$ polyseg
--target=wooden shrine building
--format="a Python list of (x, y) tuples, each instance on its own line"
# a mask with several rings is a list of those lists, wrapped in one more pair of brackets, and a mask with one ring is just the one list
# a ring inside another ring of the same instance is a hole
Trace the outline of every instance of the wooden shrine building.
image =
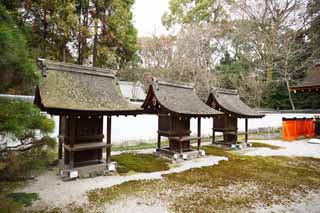
[[(201, 135), (201, 117), (215, 117), (223, 114), (209, 107), (204, 103), (201, 100), (194, 91), (193, 85), (184, 83), (155, 80), (150, 76), (145, 77), (146, 87), (148, 91), (147, 96), (142, 106), (147, 114), (149, 113), (158, 115), (158, 139), (157, 152), (178, 158), (187, 158), (200, 155)], [(197, 118), (198, 127), (197, 128), (198, 132), (196, 137), (191, 137), (190, 124), (190, 118)], [(161, 136), (169, 138), (169, 147), (161, 148)], [(191, 149), (190, 142), (193, 139), (197, 139), (197, 150)]]
[[(53, 115), (59, 115), (59, 139), (58, 158), (64, 160), (64, 168), (67, 169), (81, 168), (94, 165), (105, 169), (111, 161), (111, 116), (128, 115), (136, 115), (142, 112), (142, 109), (129, 104), (122, 96), (120, 90), (117, 80), (113, 71), (104, 69), (51, 61), (42, 59), (38, 59), (38, 63), (39, 67), (42, 71), (43, 79), (36, 89), (35, 99), (35, 103), (41, 110)], [(106, 142), (103, 141), (103, 116), (107, 116), (106, 137)], [(102, 159), (103, 153), (103, 149), (106, 149), (106, 162)]]
[[(298, 90), (298, 92), (319, 92), (320, 90), (320, 59), (314, 61), (314, 65), (313, 68), (302, 82), (294, 86), (290, 87), (290, 90), (294, 92), (295, 94)], [(316, 116), (315, 121), (315, 136), (316, 138), (320, 138), (320, 118)]]
[[(213, 132), (212, 143), (232, 146), (238, 142), (238, 118), (245, 118), (245, 143), (249, 142), (248, 141), (248, 118), (261, 118), (265, 116), (251, 108), (247, 105), (241, 100), (237, 90), (224, 89), (220, 88), (214, 88), (209, 95), (207, 102), (207, 105), (211, 107), (224, 113), (224, 115), (219, 117), (218, 119), (214, 119), (213, 124)], [(223, 141), (215, 141), (215, 132), (223, 132)]]
[(314, 61), (314, 67), (302, 82), (294, 86), (290, 87), (290, 90), (295, 91), (293, 92), (299, 91), (304, 92), (304, 91), (308, 92), (315, 91), (319, 91), (320, 89), (320, 59)]

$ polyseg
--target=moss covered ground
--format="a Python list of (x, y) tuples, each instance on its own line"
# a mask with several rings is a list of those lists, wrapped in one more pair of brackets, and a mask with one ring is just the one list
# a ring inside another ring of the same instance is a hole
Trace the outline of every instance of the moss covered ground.
[(277, 150), (283, 148), (279, 146), (276, 146), (264, 143), (258, 142), (254, 142), (252, 143), (251, 144), (253, 148), (269, 148), (273, 150)]
[(168, 170), (169, 168), (170, 161), (152, 154), (145, 154), (127, 153), (123, 153), (121, 154), (112, 156), (112, 161), (116, 161), (117, 163), (117, 170), (120, 174), (127, 173), (131, 171), (136, 172), (145, 172), (147, 173), (159, 171)]
[(220, 162), (218, 165), (188, 170), (184, 172), (164, 175), (164, 178), (160, 180), (151, 180), (131, 181), (105, 189), (99, 189), (88, 192), (88, 198), (91, 205), (98, 206), (103, 206), (123, 198), (137, 197), (141, 197), (145, 200), (150, 200), (159, 199), (165, 202), (171, 212), (227, 212), (250, 211), (254, 210), (257, 206), (267, 207), (273, 204), (287, 204), (294, 200), (296, 195), (303, 196), (311, 191), (320, 189), (320, 159), (310, 158), (268, 157), (259, 157), (241, 156), (225, 149), (209, 146), (203, 147), (208, 155), (225, 156), (230, 160)]

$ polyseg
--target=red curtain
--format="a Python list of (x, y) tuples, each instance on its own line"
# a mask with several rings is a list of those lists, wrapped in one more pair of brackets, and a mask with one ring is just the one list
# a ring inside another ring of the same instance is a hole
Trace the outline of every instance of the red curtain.
[(295, 119), (283, 119), (282, 124), (282, 140), (285, 141), (292, 141), (297, 139), (297, 138), (302, 136), (306, 138), (307, 137), (314, 137), (315, 130), (314, 123), (313, 119), (305, 119), (307, 118), (301, 119), (297, 119), (293, 118)]

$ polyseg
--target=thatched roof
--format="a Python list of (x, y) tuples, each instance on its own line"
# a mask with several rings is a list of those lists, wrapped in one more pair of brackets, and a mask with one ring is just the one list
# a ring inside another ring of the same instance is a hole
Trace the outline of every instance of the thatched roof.
[(157, 80), (159, 81), (152, 82), (149, 87), (148, 93), (145, 101), (142, 107), (146, 109), (150, 106), (155, 98), (159, 105), (164, 108), (171, 112), (178, 114), (197, 117), (198, 116), (208, 116), (208, 117), (217, 115), (221, 115), (222, 113), (215, 110), (206, 105), (195, 93), (194, 88), (192, 84), (188, 84), (170, 81), (165, 81)]
[(247, 105), (241, 100), (237, 90), (233, 90), (218, 88), (214, 88), (209, 95), (207, 103), (210, 106), (223, 112), (227, 114), (230, 114), (240, 118), (261, 118), (265, 116), (251, 108)]
[(291, 90), (304, 90), (319, 89), (320, 87), (320, 60), (316, 60), (314, 63), (314, 67), (304, 80), (300, 83), (294, 86), (290, 87)]
[(38, 106), (44, 110), (49, 111), (55, 110), (56, 111), (62, 110), (77, 111), (111, 112), (118, 112), (140, 110), (136, 107), (129, 104), (121, 94), (117, 80), (113, 71), (100, 68), (89, 67), (40, 59), (38, 60), (40, 69), (42, 70), (43, 77), (42, 81), (37, 88), (35, 102)]

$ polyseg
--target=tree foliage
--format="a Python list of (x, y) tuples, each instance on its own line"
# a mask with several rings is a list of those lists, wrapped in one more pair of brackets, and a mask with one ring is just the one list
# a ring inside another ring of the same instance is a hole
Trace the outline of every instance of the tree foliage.
[(169, 8), (170, 12), (165, 13), (162, 18), (162, 22), (163, 22), (165, 26), (170, 27), (174, 26), (176, 24), (184, 25), (189, 24), (199, 24), (216, 23), (221, 21), (227, 18), (227, 15), (223, 5), (231, 1), (211, 0), (170, 0), (169, 3)]
[[(206, 79), (210, 87), (214, 86), (238, 89), (242, 97), (249, 105), (258, 107), (289, 108), (293, 109), (306, 106), (300, 102), (296, 95), (294, 98), (289, 89), (290, 86), (296, 83), (305, 76), (308, 69), (312, 66), (310, 58), (316, 58), (319, 46), (318, 35), (319, 23), (319, 1), (310, 0), (308, 4), (303, 0), (240, 0), (236, 1), (204, 0), (171, 0), (169, 4), (169, 12), (164, 14), (162, 20), (164, 25), (170, 28), (178, 27), (177, 38), (184, 33), (203, 43), (203, 49), (192, 45), (193, 39), (184, 40), (183, 56), (187, 56), (188, 60), (181, 64), (182, 59), (177, 57), (181, 48), (178, 44), (178, 39), (173, 44), (173, 52), (170, 64), (180, 64), (176, 67), (170, 65), (170, 73), (174, 76), (180, 76), (175, 73), (182, 73), (186, 76), (182, 80)], [(194, 72), (188, 72), (182, 71), (186, 66)], [(204, 58), (205, 64), (198, 66)], [(308, 20), (311, 24), (308, 30)], [(309, 107), (316, 107), (312, 103)], [(192, 33), (195, 28), (197, 33)], [(205, 85), (202, 81), (199, 85)]]
[(20, 139), (24, 139), (34, 137), (35, 130), (40, 130), (41, 133), (45, 135), (53, 131), (54, 125), (53, 121), (49, 119), (45, 116), (40, 114), (40, 110), (30, 103), (25, 102), (8, 100), (4, 99), (0, 99), (0, 134), (4, 134), (9, 133)]
[(32, 93), (33, 85), (38, 81), (39, 77), (36, 71), (35, 65), (30, 57), (29, 51), (26, 41), (25, 37), (16, 24), (13, 18), (9, 14), (4, 7), (0, 6), (0, 71), (0, 93), (8, 92), (11, 93)]
[(312, 55), (313, 59), (319, 59), (320, 57), (320, 1), (316, 0), (309, 0), (307, 7), (308, 17), (310, 20), (310, 25), (309, 32), (311, 51), (312, 49)]
[(108, 67), (117, 68), (122, 67), (130, 61), (135, 59), (136, 53), (137, 32), (132, 23), (132, 15), (131, 8), (133, 4), (133, 0), (124, 1), (120, 0), (113, 0), (109, 1), (103, 0), (54, 0), (42, 1), (39, 0), (35, 1), (26, 1), (22, 4), (13, 4), (16, 6), (10, 6), (11, 10), (17, 15), (17, 19), (29, 34), (29, 42), (33, 49), (37, 57), (42, 57), (60, 61), (75, 62), (82, 64), (92, 64), (99, 67)]

